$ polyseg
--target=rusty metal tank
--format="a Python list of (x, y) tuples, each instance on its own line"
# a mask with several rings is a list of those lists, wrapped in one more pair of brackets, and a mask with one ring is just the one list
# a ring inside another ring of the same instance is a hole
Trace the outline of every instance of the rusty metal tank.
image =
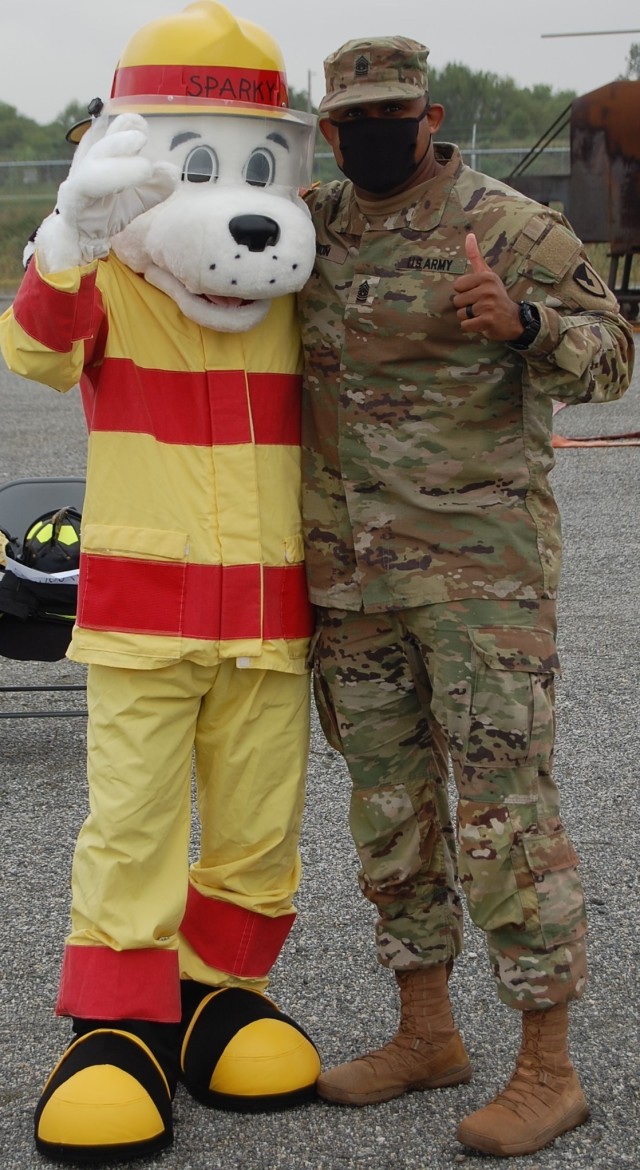
[(607, 242), (615, 256), (640, 249), (640, 81), (616, 81), (573, 100), (571, 112), (571, 167), (568, 217), (577, 233), (586, 242)]
[[(619, 80), (597, 89), (575, 99), (557, 133), (570, 121), (570, 175), (532, 175), (526, 168), (544, 149), (551, 139), (547, 136), (539, 149), (534, 148), (524, 166), (518, 168), (505, 180), (517, 189), (543, 203), (559, 202), (577, 234), (585, 243), (608, 243), (611, 259), (609, 283), (628, 316), (636, 317), (640, 306), (640, 289), (630, 287), (631, 266), (634, 254), (640, 253), (640, 80)], [(622, 260), (622, 276), (618, 283), (618, 267)]]

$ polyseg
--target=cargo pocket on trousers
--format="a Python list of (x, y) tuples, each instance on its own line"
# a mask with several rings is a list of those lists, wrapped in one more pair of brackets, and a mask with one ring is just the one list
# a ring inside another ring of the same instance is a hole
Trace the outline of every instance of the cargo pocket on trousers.
[(318, 661), (317, 646), (322, 634), (322, 627), (316, 629), (311, 641), (307, 661), (307, 665), (311, 668), (314, 698), (320, 724), (327, 741), (332, 748), (343, 755), (344, 753), (335, 710), (328, 685), (322, 674)]
[(521, 840), (532, 882), (530, 888), (522, 887), (520, 893), (527, 920), (533, 914), (537, 917), (543, 946), (549, 949), (580, 937), (585, 933), (586, 921), (582, 886), (577, 871), (579, 859), (564, 830), (549, 834), (540, 833), (534, 830), (523, 833)]
[(508, 812), (504, 806), (493, 806), (461, 800), (458, 807), (459, 876), (467, 901), (470, 916), (476, 925), (486, 931), (494, 931), (510, 926), (521, 926), (525, 918), (513, 863), (512, 851), (515, 833)]
[(553, 677), (560, 672), (554, 637), (545, 629), (484, 628), (470, 629), (469, 634), (475, 657), (466, 752), (467, 760), (475, 767), (504, 768), (525, 766), (538, 756), (550, 755), (553, 745)]

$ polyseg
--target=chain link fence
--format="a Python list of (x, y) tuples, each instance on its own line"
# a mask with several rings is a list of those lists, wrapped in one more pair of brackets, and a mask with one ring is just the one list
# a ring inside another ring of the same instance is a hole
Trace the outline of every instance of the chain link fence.
[[(60, 184), (68, 174), (70, 159), (61, 160), (0, 162), (0, 199), (40, 197), (49, 193), (54, 196)], [(473, 146), (461, 146), (463, 158), (472, 168), (485, 172), (493, 177), (505, 178), (530, 149), (525, 147), (509, 147), (489, 148)], [(543, 174), (568, 174), (570, 167), (570, 154), (568, 145), (547, 148), (533, 163), (530, 173)], [(336, 166), (331, 152), (318, 151), (315, 157), (314, 178), (326, 181), (331, 178), (342, 177)]]
[(60, 184), (67, 176), (71, 160), (66, 160), (28, 161), (10, 161), (0, 162), (0, 199), (25, 198), (39, 198), (50, 192), (54, 197)]

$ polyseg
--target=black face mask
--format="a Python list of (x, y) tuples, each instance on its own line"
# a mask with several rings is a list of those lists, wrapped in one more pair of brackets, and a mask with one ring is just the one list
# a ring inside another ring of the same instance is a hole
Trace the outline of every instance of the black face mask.
[(336, 126), (339, 132), (339, 144), (343, 159), (341, 169), (344, 175), (362, 190), (376, 194), (383, 194), (400, 186), (416, 171), (422, 160), (415, 161), (415, 152), (420, 123), (426, 116), (429, 109), (428, 105), (418, 118), (361, 118), (346, 122), (331, 121), (331, 125)]

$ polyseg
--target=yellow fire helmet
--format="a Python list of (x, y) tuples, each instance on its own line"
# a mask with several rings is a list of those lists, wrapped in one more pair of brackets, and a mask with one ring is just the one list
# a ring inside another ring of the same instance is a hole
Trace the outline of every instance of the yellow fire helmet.
[[(152, 21), (137, 31), (126, 46), (116, 67), (110, 98), (106, 104), (94, 100), (90, 114), (112, 117), (125, 112), (136, 112), (145, 116), (172, 115), (223, 115), (238, 118), (257, 118), (287, 126), (287, 136), (295, 146), (298, 189), (308, 186), (311, 180), (317, 119), (315, 115), (288, 108), (288, 92), (283, 57), (277, 44), (267, 32), (252, 22), (238, 19), (218, 0), (196, 0), (179, 13)], [(71, 128), (66, 139), (77, 144), (93, 121), (86, 119)]]
[(251, 22), (236, 19), (228, 9), (216, 0), (195, 0), (179, 14), (158, 19), (144, 26), (131, 38), (118, 63), (111, 93), (112, 99), (144, 95), (154, 95), (174, 99), (186, 99), (189, 108), (194, 99), (214, 99), (279, 107), (288, 107), (288, 93), (283, 59), (279, 47), (267, 32)]

